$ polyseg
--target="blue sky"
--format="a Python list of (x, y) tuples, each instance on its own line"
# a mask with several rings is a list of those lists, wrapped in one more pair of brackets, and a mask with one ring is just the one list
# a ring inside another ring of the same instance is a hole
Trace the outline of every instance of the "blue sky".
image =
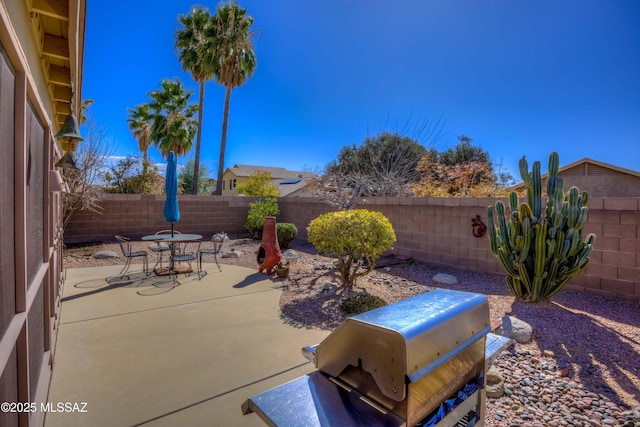
[[(427, 120), (444, 123), (443, 134), (435, 147), (441, 150), (456, 145), (458, 135), (465, 134), (516, 176), (519, 157), (542, 161), (544, 171), (549, 152), (558, 150), (562, 166), (586, 157), (640, 172), (640, 2), (636, 0), (489, 0), (485, 1), (381, 0), (243, 0), (239, 2), (255, 18), (257, 67), (252, 79), (232, 93), (225, 168), (237, 163), (284, 167), (293, 170), (316, 170), (335, 158), (343, 145), (360, 144), (364, 138), (385, 130), (398, 132)], [(92, 118), (105, 126), (118, 155), (140, 155), (127, 126), (127, 109), (147, 101), (147, 92), (159, 88), (162, 79), (177, 77), (194, 92), (193, 102), (197, 104), (197, 86), (178, 63), (173, 36), (179, 26), (177, 18), (199, 3), (214, 11), (217, 2), (201, 3), (172, 0), (138, 0), (125, 5), (103, 0), (90, 0), (87, 6), (83, 99), (93, 99)], [(213, 81), (206, 84), (201, 159), (215, 178), (219, 150), (224, 89)], [(158, 150), (150, 150), (152, 161), (163, 161)], [(411, 128), (404, 133), (416, 136)]]

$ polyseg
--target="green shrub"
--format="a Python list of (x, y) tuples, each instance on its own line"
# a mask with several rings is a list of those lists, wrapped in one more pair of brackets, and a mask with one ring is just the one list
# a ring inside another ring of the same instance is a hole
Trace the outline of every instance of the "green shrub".
[(271, 216), (275, 216), (279, 213), (279, 209), (277, 201), (275, 198), (267, 198), (262, 201), (257, 201), (250, 204), (247, 220), (244, 227), (251, 233), (255, 234), (256, 233), (260, 234), (263, 229), (266, 217)]
[(277, 223), (276, 227), (278, 242), (280, 248), (284, 249), (288, 248), (289, 244), (294, 240), (298, 233), (297, 227), (292, 223)]
[(311, 221), (307, 229), (308, 233), (308, 239), (319, 252), (331, 254), (338, 258), (338, 269), (341, 275), (342, 285), (352, 287), (355, 283), (356, 278), (367, 274), (374, 269), (376, 260), (396, 241), (395, 233), (391, 224), (385, 216), (378, 212), (372, 212), (365, 209), (358, 209), (354, 210), (341, 211), (324, 214)]
[(378, 308), (386, 306), (386, 302), (379, 297), (368, 294), (361, 294), (346, 298), (346, 299), (341, 302), (340, 306), (343, 311), (349, 315), (356, 315)]

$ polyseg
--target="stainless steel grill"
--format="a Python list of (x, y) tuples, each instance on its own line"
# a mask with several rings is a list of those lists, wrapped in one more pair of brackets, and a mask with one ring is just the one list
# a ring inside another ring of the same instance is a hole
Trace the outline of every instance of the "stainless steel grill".
[(487, 364), (510, 340), (490, 333), (488, 300), (483, 295), (458, 291), (439, 289), (378, 309), (348, 318), (318, 345), (304, 348), (302, 354), (316, 365), (318, 371), (248, 399), (243, 405), (244, 414), (255, 411), (267, 424), (277, 426), (346, 426), (375, 425), (390, 426), (417, 425), (432, 417), (450, 397), (463, 388), (474, 390), (447, 415), (448, 423), (439, 425), (482, 425), (484, 413), (484, 374)]

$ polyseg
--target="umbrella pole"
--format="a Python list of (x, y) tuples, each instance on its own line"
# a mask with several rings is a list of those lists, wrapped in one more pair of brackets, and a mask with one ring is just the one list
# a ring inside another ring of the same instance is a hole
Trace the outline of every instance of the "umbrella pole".
[(171, 226), (171, 237), (174, 237), (174, 224), (172, 221)]

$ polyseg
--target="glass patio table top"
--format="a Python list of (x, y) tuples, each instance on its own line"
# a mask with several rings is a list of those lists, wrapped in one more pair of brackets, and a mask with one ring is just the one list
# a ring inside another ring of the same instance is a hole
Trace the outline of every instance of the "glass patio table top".
[(182, 242), (202, 240), (202, 235), (196, 234), (174, 234), (173, 236), (169, 233), (165, 234), (156, 234), (144, 236), (140, 239), (144, 241), (167, 242)]

